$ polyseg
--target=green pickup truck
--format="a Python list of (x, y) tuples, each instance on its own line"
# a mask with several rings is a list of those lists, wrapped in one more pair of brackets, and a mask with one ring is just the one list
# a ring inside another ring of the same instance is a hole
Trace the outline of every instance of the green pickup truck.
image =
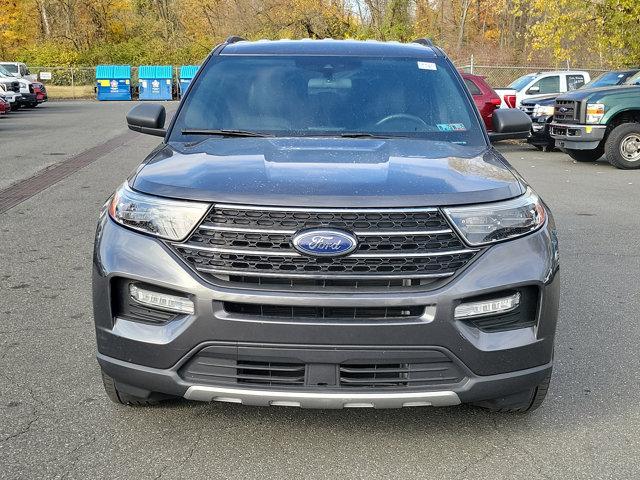
[(566, 152), (576, 161), (585, 162), (597, 161), (603, 154), (609, 162), (617, 168), (626, 169), (640, 168), (640, 85), (635, 84), (574, 91), (560, 96), (556, 100), (554, 111), (554, 120), (551, 126), (550, 134), (555, 140), (556, 146)]

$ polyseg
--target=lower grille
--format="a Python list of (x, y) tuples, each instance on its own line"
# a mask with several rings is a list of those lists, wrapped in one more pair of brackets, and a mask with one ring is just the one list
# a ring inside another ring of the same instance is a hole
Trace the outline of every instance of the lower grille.
[(243, 361), (237, 361), (221, 358), (211, 358), (207, 356), (196, 355), (181, 371), (181, 376), (187, 381), (198, 384), (241, 384), (261, 386), (302, 386), (305, 382), (305, 364), (299, 363), (277, 362)]
[(462, 375), (455, 365), (443, 354), (439, 361), (414, 364), (406, 363), (386, 364), (348, 364), (340, 366), (340, 386), (349, 388), (396, 387), (404, 387), (456, 383), (462, 380)]
[(351, 320), (404, 320), (412, 318), (416, 319), (425, 313), (425, 306), (374, 307), (334, 307), (288, 306), (224, 302), (223, 307), (225, 312), (267, 319), (272, 318), (296, 320), (324, 320), (328, 321)]
[[(369, 352), (332, 350), (315, 351), (311, 348), (296, 351), (295, 355), (315, 357), (319, 363), (305, 362), (298, 358), (286, 356), (293, 352), (285, 347), (281, 350), (270, 352), (268, 357), (230, 353), (235, 347), (204, 347), (177, 372), (186, 382), (197, 385), (230, 386), (241, 386), (280, 389), (298, 389), (302, 388), (338, 390), (345, 389), (409, 389), (419, 387), (438, 387), (462, 382), (466, 377), (465, 370), (441, 351), (427, 349), (417, 352), (404, 352), (391, 356), (389, 351)], [(336, 357), (336, 363), (326, 363), (329, 354)], [(280, 353), (285, 357), (271, 356)], [(381, 361), (374, 357), (386, 358)], [(257, 354), (258, 349), (251, 349)]]

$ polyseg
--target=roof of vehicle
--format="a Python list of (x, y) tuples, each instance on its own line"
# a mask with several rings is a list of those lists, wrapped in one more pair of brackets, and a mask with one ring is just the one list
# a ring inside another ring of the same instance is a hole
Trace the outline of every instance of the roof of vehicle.
[(570, 75), (575, 74), (587, 74), (589, 73), (585, 71), (575, 70), (552, 70), (550, 71), (541, 71), (533, 72), (529, 75), (537, 75), (558, 74), (566, 74)]
[(22, 62), (19, 62), (5, 61), (0, 61), (0, 64), (20, 65), (26, 65)]
[(131, 67), (128, 65), (98, 65), (96, 68), (96, 79), (131, 79)]
[(417, 43), (403, 43), (392, 41), (386, 42), (371, 40), (362, 41), (325, 39), (321, 40), (301, 39), (303, 40), (261, 40), (252, 42), (248, 41), (239, 41), (225, 45), (220, 55), (287, 55), (368, 56), (403, 57), (409, 56), (414, 57), (435, 58), (437, 54), (433, 48)]
[(143, 79), (171, 79), (173, 75), (172, 66), (168, 65), (140, 65), (138, 71), (138, 78)]

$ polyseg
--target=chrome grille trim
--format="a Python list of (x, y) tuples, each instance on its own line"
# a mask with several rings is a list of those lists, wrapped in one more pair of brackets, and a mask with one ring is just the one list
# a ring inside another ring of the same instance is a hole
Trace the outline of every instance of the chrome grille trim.
[[(296, 234), (299, 230), (256, 229), (237, 227), (228, 227), (216, 225), (208, 225), (202, 224), (199, 228), (203, 230), (214, 231), (240, 233), (273, 234), (290, 235)], [(453, 233), (451, 229), (440, 229), (436, 230), (426, 230), (404, 231), (354, 231), (355, 235), (363, 237), (369, 236), (392, 235), (413, 235), (417, 236), (424, 235), (432, 235)]]
[[(259, 250), (252, 250), (230, 249), (211, 247), (206, 247), (196, 246), (188, 244), (173, 244), (176, 248), (191, 249), (201, 251), (205, 251), (213, 253), (246, 255), (257, 256), (275, 256), (298, 257), (307, 257), (295, 251)], [(383, 258), (406, 257), (418, 258), (421, 257), (432, 257), (473, 253), (477, 252), (477, 249), (463, 249), (461, 250), (445, 250), (434, 252), (415, 253), (411, 252), (385, 253), (359, 253), (347, 255), (348, 258)]]
[(213, 209), (240, 210), (265, 211), (294, 212), (329, 213), (398, 213), (435, 212), (439, 209), (435, 207), (384, 208), (380, 209), (374, 208), (317, 208), (295, 207), (282, 207), (260, 206), (247, 205), (225, 204), (215, 204)]
[(407, 279), (436, 278), (445, 278), (453, 276), (455, 272), (424, 274), (383, 274), (376, 274), (372, 275), (360, 274), (354, 275), (335, 273), (337, 274), (318, 274), (311, 272), (306, 274), (285, 272), (277, 273), (254, 271), (242, 272), (196, 266), (195, 269), (200, 272), (228, 276), (242, 276), (265, 277), (278, 278), (282, 277), (291, 278), (311, 278), (321, 280), (337, 279), (340, 280), (368, 280)]

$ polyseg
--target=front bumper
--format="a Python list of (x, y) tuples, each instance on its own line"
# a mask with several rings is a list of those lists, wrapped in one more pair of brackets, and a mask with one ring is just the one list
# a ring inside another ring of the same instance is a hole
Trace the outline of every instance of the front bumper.
[(560, 124), (553, 122), (550, 128), (550, 135), (555, 141), (556, 147), (561, 148), (581, 150), (592, 150), (596, 148), (604, 138), (606, 130), (606, 125), (592, 125), (570, 124)]
[[(303, 407), (337, 408), (354, 406), (395, 407), (418, 405), (450, 405), (484, 400), (525, 390), (539, 384), (551, 370), (559, 293), (558, 267), (555, 231), (551, 220), (534, 234), (489, 248), (465, 269), (444, 285), (424, 291), (343, 294), (261, 290), (210, 284), (194, 273), (162, 242), (116, 225), (109, 217), (102, 216), (97, 233), (94, 258), (93, 294), (99, 362), (103, 370), (115, 379), (119, 388), (140, 397), (154, 392), (200, 400), (231, 401), (254, 405), (295, 405)], [(323, 323), (291, 321), (252, 321), (223, 311), (219, 306), (223, 301), (280, 305), (358, 306), (435, 305), (435, 317), (427, 322)], [(294, 388), (284, 388), (202, 383), (184, 376), (184, 368), (200, 351), (216, 348), (221, 357), (271, 361), (299, 361), (318, 374), (318, 382)], [(379, 360), (419, 362), (434, 351), (446, 356), (460, 373), (455, 380), (425, 387), (379, 388), (346, 391), (326, 380), (336, 366), (348, 361), (375, 363)], [(460, 299), (523, 286), (536, 286), (540, 292), (536, 327), (491, 333), (483, 332), (453, 319), (453, 310)], [(196, 306), (196, 314), (183, 316), (165, 325), (150, 325), (112, 316), (111, 287), (115, 278), (127, 278), (186, 293), (191, 296)]]
[(532, 126), (530, 134), (526, 141), (529, 143), (538, 146), (554, 146), (554, 139), (550, 135), (550, 124), (549, 117), (532, 117)]
[(21, 96), (22, 97), (18, 98), (18, 102), (22, 105), (32, 105), (38, 103), (37, 99), (37, 95), (34, 93), (29, 93), (21, 92)]

